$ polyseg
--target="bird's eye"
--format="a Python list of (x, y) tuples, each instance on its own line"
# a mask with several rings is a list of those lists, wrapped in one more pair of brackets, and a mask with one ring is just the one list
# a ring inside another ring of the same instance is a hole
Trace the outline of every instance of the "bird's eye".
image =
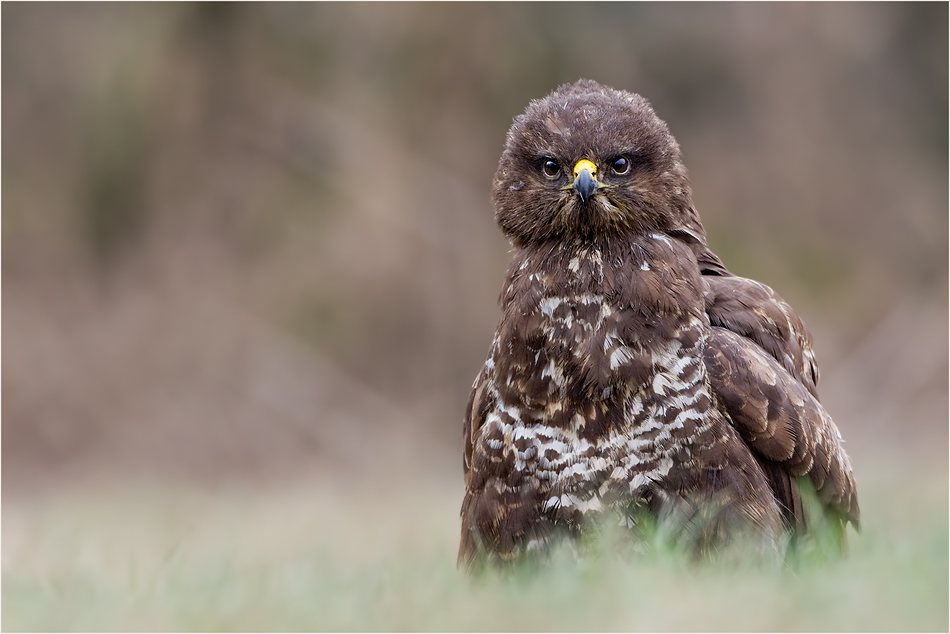
[(542, 170), (545, 175), (550, 178), (556, 177), (561, 173), (561, 168), (559, 164), (554, 160), (550, 158), (542, 160)]
[(629, 172), (631, 163), (627, 158), (621, 156), (613, 160), (611, 164), (611, 168), (613, 172), (619, 175), (623, 175)]

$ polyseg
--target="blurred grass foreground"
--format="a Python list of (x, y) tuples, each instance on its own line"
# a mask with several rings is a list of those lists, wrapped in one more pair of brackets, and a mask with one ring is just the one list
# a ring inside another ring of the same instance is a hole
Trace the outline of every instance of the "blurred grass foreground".
[[(948, 630), (948, 7), (946, 3), (804, 4), (238, 4), (2, 3), (2, 628), (6, 630)], [(864, 532), (851, 536), (851, 557), (779, 567), (696, 565), (667, 554), (555, 564), (541, 574), (465, 576), (455, 569), (461, 484), (461, 412), (499, 316), (496, 301), (510, 254), (492, 216), (488, 191), (507, 128), (529, 101), (581, 76), (642, 93), (680, 141), (711, 245), (733, 271), (769, 283), (798, 310), (813, 332), (822, 374), (820, 396), (845, 437), (858, 482)]]
[(369, 630), (508, 631), (937, 631), (946, 629), (948, 608), (947, 489), (943, 481), (906, 496), (902, 480), (934, 475), (914, 472), (864, 480), (864, 532), (855, 538), (848, 559), (808, 560), (786, 567), (692, 563), (674, 554), (653, 553), (622, 559), (556, 560), (547, 570), (508, 575), (491, 572), (472, 578), (455, 569), (457, 487), (426, 481), (415, 482), (412, 496), (392, 495), (377, 484), (362, 483), (337, 491), (313, 481), (277, 489), (204, 492), (167, 488), (71, 495), (37, 506), (4, 505), (3, 630), (156, 631), (365, 631)]

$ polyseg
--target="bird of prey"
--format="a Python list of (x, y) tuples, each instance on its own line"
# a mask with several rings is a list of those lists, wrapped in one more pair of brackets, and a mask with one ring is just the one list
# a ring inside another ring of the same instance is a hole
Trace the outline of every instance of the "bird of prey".
[(532, 102), (511, 126), (491, 189), (496, 221), (514, 248), (500, 299), (502, 314), (486, 362), (475, 379), (464, 419), (464, 494), (459, 564), (467, 567), (482, 560), (505, 562), (548, 553), (554, 544), (573, 541), (607, 521), (636, 536), (646, 517), (669, 528), (668, 535), (698, 553), (711, 553), (738, 542), (763, 553), (781, 553), (788, 541), (822, 523), (844, 539), (848, 521), (858, 528), (859, 512), (852, 469), (837, 428), (817, 398), (818, 370), (808, 330), (789, 305), (767, 285), (731, 274), (708, 246), (677, 142), (644, 97), (583, 79)]

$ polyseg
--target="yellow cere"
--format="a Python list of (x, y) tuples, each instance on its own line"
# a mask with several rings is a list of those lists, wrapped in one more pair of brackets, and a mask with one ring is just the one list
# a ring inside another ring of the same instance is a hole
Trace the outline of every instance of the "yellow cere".
[(589, 160), (585, 159), (582, 159), (576, 163), (573, 169), (574, 175), (576, 179), (580, 174), (583, 169), (587, 169), (592, 176), (596, 176), (597, 168), (595, 164)]

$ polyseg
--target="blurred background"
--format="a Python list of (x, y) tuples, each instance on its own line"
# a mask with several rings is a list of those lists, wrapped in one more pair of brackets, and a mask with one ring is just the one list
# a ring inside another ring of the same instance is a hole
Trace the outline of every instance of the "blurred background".
[(461, 495), (461, 419), (470, 386), (486, 355), (499, 314), (497, 301), (510, 253), (494, 221), (488, 191), (508, 126), (532, 99), (583, 76), (646, 96), (680, 142), (711, 246), (735, 273), (767, 282), (796, 308), (813, 331), (822, 372), (821, 397), (847, 440), (859, 481), (880, 468), (946, 475), (948, 438), (948, 5), (914, 4), (325, 4), (4, 4), (2, 11), (2, 483), (4, 504), (64, 487), (150, 481), (190, 487), (314, 481), (336, 489), (355, 481), (408, 477), (449, 483), (446, 507), (452, 525)]

